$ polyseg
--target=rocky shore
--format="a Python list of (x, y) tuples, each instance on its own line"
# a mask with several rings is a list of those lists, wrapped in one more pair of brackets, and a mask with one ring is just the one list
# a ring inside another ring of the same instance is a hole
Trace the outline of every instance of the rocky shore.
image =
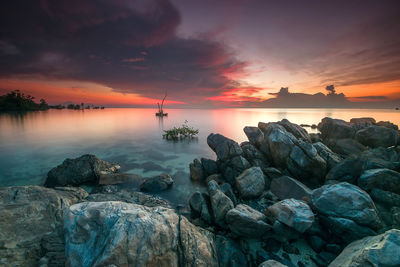
[[(390, 122), (377, 122), (371, 118), (355, 118), (349, 122), (324, 117), (317, 127), (320, 133), (309, 134), (304, 128), (285, 119), (278, 122), (263, 123), (243, 128), (249, 142), (239, 143), (219, 134), (210, 134), (207, 139), (208, 146), (216, 153), (216, 160), (202, 158), (194, 160), (189, 167), (191, 180), (204, 184), (205, 191), (194, 192), (186, 205), (176, 207), (156, 194), (172, 187), (175, 180), (167, 174), (146, 178), (120, 172), (119, 165), (103, 161), (93, 155), (84, 155), (75, 159), (67, 159), (49, 172), (44, 186), (28, 186), (0, 187), (0, 266), (265, 266), (400, 266), (400, 137), (398, 127)], [(83, 189), (89, 185), (94, 189), (89, 192)]]

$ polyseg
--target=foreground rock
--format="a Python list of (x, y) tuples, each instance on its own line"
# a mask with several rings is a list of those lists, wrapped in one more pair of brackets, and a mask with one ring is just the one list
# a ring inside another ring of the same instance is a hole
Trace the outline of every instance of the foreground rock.
[(335, 267), (350, 266), (354, 267), (375, 266), (380, 266), (391, 267), (400, 266), (400, 230), (392, 229), (380, 235), (367, 237), (349, 244), (342, 252), (328, 267)]
[(140, 186), (140, 190), (146, 192), (159, 192), (165, 190), (169, 188), (173, 185), (173, 180), (171, 176), (167, 174), (161, 174), (163, 175), (158, 175), (153, 177), (144, 179), (144, 180)]
[(49, 265), (64, 266), (65, 262), (63, 233), (62, 228), (62, 219), (63, 209), (85, 198), (88, 194), (83, 189), (77, 188), (60, 188), (52, 189), (36, 186), (19, 186), (15, 187), (0, 187), (0, 266), (37, 266), (39, 261), (42, 256)]
[(226, 160), (235, 156), (240, 156), (243, 152), (238, 143), (234, 141), (219, 134), (210, 134), (207, 138), (207, 143), (212, 150), (217, 154), (217, 158), (220, 160)]
[(87, 154), (78, 158), (72, 159), (67, 159), (60, 165), (54, 168), (48, 172), (47, 178), (45, 182), (45, 186), (49, 187), (62, 186), (70, 185), (75, 186), (87, 183), (97, 184), (99, 181), (100, 176), (103, 175), (118, 172), (121, 166), (109, 163), (104, 161), (100, 159), (94, 155)]
[(233, 208), (234, 208), (234, 205), (231, 199), (223, 193), (217, 183), (213, 180), (208, 183), (208, 190), (210, 198), (211, 205), (215, 220), (216, 224), (217, 224), (222, 227), (226, 227), (225, 220), (225, 216), (227, 212)]
[(272, 180), (270, 187), (271, 192), (275, 195), (281, 200), (285, 199), (292, 198), (299, 200), (301, 200), (310, 199), (312, 191), (306, 186), (300, 182), (288, 176), (282, 176)]
[(369, 191), (373, 189), (379, 189), (395, 193), (400, 194), (400, 173), (389, 169), (383, 168), (375, 169), (367, 170), (359, 177), (358, 182), (359, 186), (363, 189)]
[(244, 171), (241, 175), (236, 178), (236, 186), (239, 192), (240, 196), (244, 199), (256, 198), (260, 196), (264, 190), (265, 186), (265, 180), (264, 175), (262, 171), (259, 167), (253, 167)]
[(160, 207), (152, 208), (120, 202), (87, 202), (71, 206), (65, 213), (64, 220), (67, 265), (72, 266), (181, 266), (218, 266), (215, 243), (211, 235), (188, 222), (186, 218), (179, 216), (172, 210)]
[(263, 214), (256, 210), (248, 206), (243, 204), (239, 204), (234, 208), (228, 211), (226, 215), (226, 221), (230, 230), (240, 236), (252, 238), (257, 238), (261, 239), (272, 227), (266, 223), (266, 218)]
[(366, 146), (374, 148), (379, 147), (388, 147), (393, 146), (397, 144), (398, 135), (397, 131), (386, 127), (373, 125), (366, 128), (360, 130), (356, 133), (355, 137), (357, 141)]

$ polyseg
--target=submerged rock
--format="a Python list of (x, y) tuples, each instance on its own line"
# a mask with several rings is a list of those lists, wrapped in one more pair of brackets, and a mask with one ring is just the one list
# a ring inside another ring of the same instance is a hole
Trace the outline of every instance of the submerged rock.
[(335, 267), (350, 266), (354, 267), (375, 266), (384, 266), (391, 267), (400, 266), (400, 230), (392, 229), (380, 235), (367, 237), (360, 240), (355, 241), (347, 246), (342, 252), (328, 267)]
[(356, 133), (355, 137), (357, 141), (366, 146), (374, 148), (379, 147), (387, 147), (396, 145), (398, 137), (398, 132), (395, 130), (381, 126), (376, 126), (374, 125), (360, 130)]
[(265, 215), (258, 211), (244, 204), (239, 204), (234, 208), (228, 211), (225, 218), (229, 228), (231, 229), (231, 231), (242, 237), (257, 238), (261, 239), (272, 227), (266, 223), (265, 218), (266, 219)]
[(106, 174), (101, 174), (99, 180), (99, 185), (104, 185), (125, 184), (131, 184), (135, 186), (139, 185), (142, 180), (141, 176), (136, 174), (116, 173), (108, 173)]
[(190, 174), (191, 179), (195, 181), (203, 181), (205, 178), (206, 177), (204, 173), (202, 164), (201, 163), (198, 159), (194, 159), (192, 163), (189, 164)]
[(269, 207), (266, 212), (267, 216), (271, 216), (275, 219), (289, 227), (292, 228), (300, 233), (304, 233), (308, 229), (311, 227), (314, 221), (314, 214), (310, 208), (305, 202), (294, 199), (285, 199)]
[(140, 186), (140, 190), (142, 191), (149, 192), (159, 192), (165, 190), (169, 188), (173, 185), (173, 180), (171, 176), (167, 174), (161, 174), (163, 175), (158, 175), (153, 177), (144, 179), (144, 180)]
[(54, 168), (48, 172), (47, 178), (45, 182), (45, 186), (50, 187), (71, 185), (75, 186), (87, 183), (98, 183), (100, 176), (106, 174), (114, 173), (119, 171), (120, 167), (119, 165), (114, 164), (106, 162), (100, 159), (94, 155), (87, 154), (78, 158), (72, 159), (67, 159), (60, 165)]
[(178, 215), (172, 210), (160, 207), (152, 208), (120, 202), (87, 202), (73, 205), (65, 212), (64, 223), (66, 246), (67, 266), (129, 266), (133, 265), (140, 266), (218, 266), (215, 243), (211, 235), (188, 222), (186, 218)]
[[(87, 192), (80, 188), (60, 188), (52, 189), (36, 186), (18, 186), (14, 187), (0, 187), (0, 265), (5, 266), (37, 266), (40, 259), (44, 256), (49, 265), (59, 265), (64, 266), (65, 262), (63, 233), (62, 228), (62, 219), (63, 209), (80, 201), (87, 196)], [(42, 246), (44, 241), (51, 243), (50, 246)]]
[(236, 178), (236, 182), (235, 184), (237, 189), (238, 189), (240, 197), (244, 199), (256, 198), (260, 196), (263, 192), (265, 187), (265, 180), (264, 175), (262, 171), (259, 167), (253, 167), (246, 170)]

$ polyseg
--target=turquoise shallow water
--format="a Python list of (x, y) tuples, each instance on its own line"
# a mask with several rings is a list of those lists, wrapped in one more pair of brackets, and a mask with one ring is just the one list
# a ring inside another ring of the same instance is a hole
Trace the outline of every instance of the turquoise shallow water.
[[(245, 125), (256, 125), (260, 121), (275, 121), (286, 118), (295, 123), (316, 124), (325, 116), (349, 120), (354, 117), (373, 117), (379, 120), (390, 120), (396, 124), (400, 124), (400, 112), (393, 110), (357, 110), (335, 109), (219, 109), (209, 110), (187, 109), (168, 109), (169, 116), (161, 120), (155, 116), (154, 109), (116, 109), (111, 108), (103, 110), (53, 110), (27, 113), (23, 114), (0, 114), (0, 186), (23, 185), (38, 185), (43, 184), (48, 171), (59, 164), (67, 157), (73, 158), (88, 153), (94, 154), (107, 161), (115, 162), (120, 164), (123, 172), (134, 173), (147, 177), (162, 173), (168, 173), (174, 175), (177, 180), (173, 190), (170, 194), (180, 199), (185, 198), (197, 186), (190, 183), (188, 165), (196, 157), (202, 157), (215, 158), (214, 153), (207, 147), (206, 138), (211, 132), (223, 134), (239, 142), (246, 141), (246, 137), (242, 130)], [(176, 142), (168, 141), (162, 138), (163, 129), (167, 129), (181, 124), (188, 119), (188, 124), (201, 130), (197, 140)]]

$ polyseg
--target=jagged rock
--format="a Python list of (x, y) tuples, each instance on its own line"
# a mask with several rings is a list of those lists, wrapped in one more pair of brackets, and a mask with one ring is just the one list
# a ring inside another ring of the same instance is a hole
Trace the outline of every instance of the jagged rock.
[(318, 153), (327, 164), (327, 170), (330, 170), (340, 162), (342, 161), (342, 158), (331, 150), (324, 144), (320, 142), (315, 142), (317, 143), (313, 143), (314, 148), (316, 149)]
[[(87, 196), (87, 192), (80, 188), (60, 188), (52, 189), (36, 186), (17, 186), (15, 187), (0, 187), (0, 265), (5, 266), (34, 266), (38, 265), (40, 258), (45, 257), (48, 264), (51, 265), (57, 262), (64, 267), (65, 261), (62, 230), (62, 219), (63, 209), (81, 200)], [(50, 241), (54, 247), (50, 249), (47, 245)]]
[(375, 206), (369, 195), (358, 187), (345, 182), (337, 184), (323, 186), (317, 189), (313, 190), (311, 198), (313, 207), (322, 215), (350, 219), (360, 225), (369, 227), (373, 229), (377, 229), (382, 225)]
[(328, 267), (335, 267), (350, 266), (354, 267), (375, 266), (400, 266), (400, 230), (392, 229), (380, 235), (366, 237), (360, 240), (355, 241), (347, 246), (342, 252)]
[(274, 127), (270, 126), (271, 130), (270, 130), (269, 134), (265, 133), (265, 137), (267, 142), (268, 142), (269, 152), (276, 167), (285, 168), (290, 154), (293, 148), (297, 142), (297, 140), (292, 134), (288, 132), (282, 127)]
[(397, 144), (398, 132), (392, 129), (380, 126), (369, 126), (369, 127), (359, 130), (355, 135), (356, 140), (362, 144), (366, 146), (374, 148), (379, 147), (386, 147), (393, 146)]
[(286, 130), (287, 131), (293, 134), (296, 138), (306, 142), (311, 143), (311, 140), (306, 130), (300, 126), (296, 124), (292, 123), (289, 120), (285, 119), (280, 120), (282, 121), (277, 122), (279, 125), (283, 126)]
[(158, 175), (153, 177), (144, 179), (141, 185), (140, 186), (140, 190), (146, 192), (159, 192), (165, 190), (169, 188), (173, 185), (173, 180), (171, 176), (167, 174), (161, 174), (163, 175)]
[(194, 159), (192, 163), (189, 164), (190, 176), (192, 180), (197, 181), (203, 181), (206, 176), (205, 176), (201, 162), (196, 158), (197, 159)]
[(285, 199), (269, 207), (266, 212), (267, 217), (272, 217), (276, 220), (292, 228), (301, 233), (303, 233), (313, 225), (314, 219), (314, 215), (309, 206), (305, 202), (294, 199)]
[(281, 176), (281, 177), (273, 179), (271, 183), (270, 188), (271, 192), (281, 200), (285, 199), (292, 198), (299, 200), (301, 200), (310, 199), (312, 191), (307, 186), (296, 180), (288, 176)]
[(237, 267), (248, 266), (248, 263), (246, 257), (242, 251), (241, 252), (240, 246), (233, 241), (232, 240), (220, 235), (216, 235), (216, 247), (218, 252), (219, 266), (222, 267)]
[(235, 207), (237, 203), (238, 202), (235, 194), (234, 193), (232, 188), (230, 184), (228, 183), (223, 183), (220, 188), (223, 193), (231, 199)]
[(297, 146), (294, 146), (287, 160), (287, 168), (292, 175), (307, 184), (311, 186), (317, 186), (323, 184), (325, 180), (327, 165), (324, 159), (318, 155), (317, 151), (311, 143), (299, 142)]
[(235, 182), (235, 178), (240, 175), (243, 171), (251, 167), (250, 163), (243, 157), (241, 156), (236, 156), (224, 162), (219, 162), (220, 164), (219, 168), (224, 171), (222, 171), (222, 172), (224, 179), (228, 182), (233, 185)]
[(257, 127), (255, 127), (246, 126), (243, 130), (247, 137), (249, 141), (252, 145), (259, 146), (264, 139), (264, 135), (262, 131)]
[(141, 182), (142, 181), (142, 177), (141, 176), (136, 174), (116, 173), (110, 173), (106, 174), (100, 174), (99, 183), (99, 185), (105, 185), (124, 184), (128, 184), (128, 183), (134, 186), (138, 186)]
[(147, 206), (150, 207), (161, 206), (167, 208), (172, 208), (168, 201), (157, 196), (151, 196), (141, 192), (133, 191), (130, 187), (126, 188), (122, 186), (114, 185), (108, 185), (100, 188), (96, 190), (96, 192), (91, 194), (84, 199), (84, 201), (89, 202), (117, 201), (119, 201)]
[(344, 138), (346, 139), (333, 139), (325, 140), (325, 142), (334, 152), (339, 154), (345, 156), (345, 157), (353, 155), (357, 155), (361, 153), (366, 150), (366, 147), (361, 144), (357, 141), (353, 139), (349, 138)]
[(219, 186), (218, 185), (215, 181), (210, 181), (208, 184), (208, 191), (209, 193), (212, 210), (214, 215), (216, 224), (217, 224), (222, 227), (225, 227), (225, 216), (228, 211), (234, 207), (232, 200), (221, 191)]
[(204, 193), (196, 192), (194, 193), (193, 193), (189, 200), (189, 203), (191, 210), (192, 217), (199, 218), (200, 218), (204, 221), (209, 224), (212, 224), (212, 216), (210, 211), (209, 208), (211, 204), (208, 195)]
[(321, 134), (323, 140), (328, 139), (336, 139), (353, 138), (355, 133), (355, 129), (351, 126), (351, 124), (342, 120), (338, 119), (333, 119), (328, 117), (324, 117), (318, 125), (318, 129), (320, 130)]
[(218, 168), (217, 164), (214, 160), (203, 158), (201, 158), (201, 165), (203, 166), (204, 176), (205, 177), (207, 177), (211, 175), (219, 173), (218, 172)]
[(379, 189), (395, 193), (400, 194), (400, 173), (386, 168), (379, 169), (373, 169), (367, 170), (359, 177), (358, 181), (358, 185), (363, 189), (367, 191), (374, 189)]
[(172, 210), (161, 207), (152, 208), (121, 202), (84, 202), (72, 206), (64, 213), (64, 224), (66, 244), (65, 252), (68, 266), (128, 266), (132, 265), (141, 266), (192, 266), (196, 265), (207, 266), (218, 266), (215, 243), (210, 234), (206, 231), (194, 226), (183, 217), (178, 215)]
[(287, 265), (285, 265), (277, 261), (273, 260), (268, 260), (266, 261), (265, 261), (258, 266), (259, 267), (287, 267)]
[(50, 187), (71, 185), (74, 186), (83, 184), (88, 183), (98, 183), (100, 175), (105, 174), (114, 173), (119, 171), (120, 167), (119, 165), (109, 163), (104, 161), (100, 159), (94, 155), (87, 154), (78, 158), (72, 159), (67, 159), (60, 165), (52, 169), (48, 173), (47, 178), (45, 182), (45, 186)]
[(254, 167), (260, 167), (263, 171), (264, 172), (269, 168), (270, 164), (266, 156), (253, 145), (248, 142), (244, 142), (240, 144), (240, 145), (243, 151), (243, 155), (250, 164)]
[(238, 143), (222, 135), (218, 134), (213, 134), (212, 132), (207, 138), (207, 143), (212, 150), (217, 154), (217, 159), (222, 160), (226, 160), (235, 156), (240, 156), (243, 152)]
[(228, 211), (225, 218), (229, 228), (231, 229), (231, 231), (242, 237), (257, 238), (262, 238), (271, 228), (271, 226), (265, 222), (266, 217), (260, 212), (248, 206), (243, 204), (239, 204), (234, 208)]
[(236, 182), (235, 184), (241, 198), (246, 199), (256, 198), (260, 196), (263, 192), (265, 188), (265, 180), (264, 175), (262, 171), (259, 167), (253, 167), (246, 170), (236, 178)]

